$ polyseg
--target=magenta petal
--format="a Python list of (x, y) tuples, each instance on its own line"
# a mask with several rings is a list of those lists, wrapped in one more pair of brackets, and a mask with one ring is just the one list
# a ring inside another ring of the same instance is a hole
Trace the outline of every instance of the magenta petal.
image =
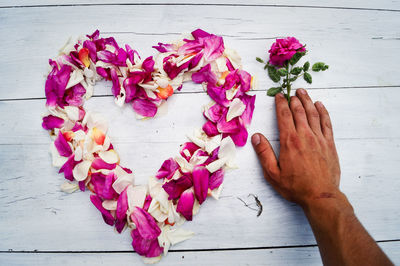
[(251, 75), (247, 72), (243, 70), (238, 70), (237, 74), (238, 74), (240, 81), (240, 85), (241, 83), (240, 89), (242, 92), (246, 92), (250, 90), (251, 80)]
[(86, 89), (79, 83), (66, 91), (65, 96), (65, 101), (68, 105), (77, 106), (82, 106), (83, 104), (83, 96), (85, 95), (86, 91)]
[(106, 63), (112, 63), (116, 62), (117, 58), (117, 56), (113, 53), (109, 51), (105, 50), (97, 52), (97, 59)]
[(208, 83), (207, 86), (207, 92), (210, 97), (216, 102), (221, 105), (228, 108), (230, 101), (226, 99), (226, 97), (225, 90), (221, 87), (219, 87), (211, 83)]
[(192, 33), (191, 31), (192, 36), (196, 39), (203, 37), (207, 37), (211, 36), (211, 34), (201, 29), (198, 29), (194, 30)]
[(85, 40), (83, 44), (83, 47), (88, 49), (89, 51), (89, 55), (91, 60), (95, 63), (97, 60), (97, 49), (95, 43), (89, 40)]
[(120, 84), (118, 76), (116, 71), (113, 67), (110, 72), (111, 73), (111, 77), (113, 85), (112, 88), (112, 92), (115, 97), (119, 95), (120, 93)]
[(179, 179), (175, 180), (171, 180), (163, 185), (164, 190), (168, 193), (169, 197), (168, 199), (170, 200), (179, 198), (182, 193), (193, 185), (192, 181), (190, 177), (186, 175), (182, 175)]
[(248, 134), (247, 130), (244, 126), (240, 126), (238, 132), (231, 134), (230, 135), (230, 136), (235, 144), (237, 146), (242, 147), (246, 144), (248, 136)]
[(126, 218), (121, 220), (116, 220), (115, 224), (115, 228), (118, 233), (121, 233), (125, 226), (127, 221)]
[(173, 51), (173, 46), (170, 44), (164, 44), (159, 42), (157, 46), (153, 46), (151, 47), (157, 50), (161, 53), (169, 52)]
[(150, 56), (144, 60), (142, 64), (142, 68), (147, 72), (153, 72), (154, 70), (154, 65), (155, 63), (152, 56)]
[(60, 131), (58, 136), (54, 142), (54, 144), (60, 155), (65, 157), (69, 157), (72, 153), (72, 152), (71, 148), (63, 135)]
[(204, 111), (204, 116), (209, 120), (215, 123), (219, 120), (220, 120), (223, 115), (227, 115), (226, 114), (228, 110), (226, 107), (220, 106), (222, 105), (215, 103), (217, 104), (212, 105), (209, 109)]
[(194, 199), (194, 195), (191, 188), (188, 189), (182, 193), (178, 202), (176, 211), (182, 214), (186, 219), (186, 220), (190, 221), (192, 220), (193, 212)]
[(217, 82), (217, 78), (213, 72), (211, 70), (211, 66), (212, 65), (208, 64), (207, 65), (203, 67), (197, 72), (192, 74), (192, 81), (196, 83), (208, 82), (214, 84)]
[(145, 201), (143, 207), (143, 209), (144, 211), (148, 211), (149, 207), (151, 203), (152, 199), (152, 198), (150, 194), (146, 196)]
[(175, 172), (179, 167), (179, 166), (176, 161), (172, 158), (168, 158), (170, 159), (165, 160), (160, 168), (157, 173), (156, 176), (158, 179), (165, 178), (169, 179), (173, 176)]
[(146, 211), (145, 212), (142, 208), (136, 207), (135, 206), (131, 214), (131, 219), (136, 226), (139, 232), (140, 236), (144, 238), (145, 239), (150, 240), (155, 239), (160, 235), (161, 231), (153, 217)]
[(105, 209), (102, 205), (102, 201), (100, 197), (96, 195), (90, 195), (90, 199), (91, 201), (95, 206), (102, 214), (104, 221), (108, 224), (112, 226), (114, 225), (114, 218), (109, 211)]
[(217, 128), (216, 124), (210, 121), (207, 121), (203, 126), (202, 128), (205, 133), (210, 137), (216, 136), (216, 135), (220, 134), (220, 133)]
[(213, 35), (205, 38), (204, 43), (204, 56), (206, 60), (210, 62), (216, 59), (222, 55), (224, 51), (224, 47), (223, 38), (219, 36)]
[(126, 213), (128, 209), (128, 204), (127, 191), (128, 187), (124, 189), (119, 196), (117, 203), (116, 216), (118, 220), (123, 220), (125, 217), (126, 219)]
[(241, 116), (240, 116), (242, 120), (244, 125), (246, 126), (250, 125), (252, 119), (253, 113), (255, 107), (255, 103), (256, 95), (252, 96), (245, 94), (241, 99), (242, 101), (246, 106), (245, 110)]
[(102, 169), (113, 170), (116, 166), (116, 164), (109, 164), (104, 161), (99, 157), (98, 157), (94, 159), (91, 166), (93, 168), (96, 170)]
[[(189, 161), (191, 157), (194, 153), (196, 151), (201, 148), (192, 142), (187, 142), (183, 144), (182, 143), (180, 153), (182, 157)], [(183, 151), (187, 150), (189, 153), (189, 155), (188, 155)]]
[(235, 133), (239, 132), (241, 126), (240, 123), (239, 118), (237, 117), (227, 122), (225, 117), (221, 117), (221, 118), (217, 123), (217, 127), (219, 132), (224, 133)]
[(106, 176), (101, 173), (97, 172), (99, 173), (92, 173), (90, 182), (93, 184), (94, 190), (99, 197), (110, 200), (116, 198), (118, 195), (113, 188), (112, 185), (116, 178), (115, 174), (112, 172), (110, 173)]
[(61, 168), (60, 167), (59, 173), (65, 172), (64, 173), (65, 178), (71, 181), (75, 180), (74, 179), (73, 172), (73, 168), (80, 162), (76, 162), (74, 159), (74, 155), (71, 155)]
[(209, 188), (212, 190), (219, 187), (222, 183), (224, 179), (224, 171), (222, 168), (218, 170), (217, 171), (210, 175), (209, 180)]
[(132, 106), (136, 113), (145, 117), (154, 117), (157, 112), (157, 106), (152, 102), (148, 100), (138, 98), (138, 99), (133, 100)]
[(195, 195), (200, 204), (202, 204), (205, 200), (207, 196), (208, 190), (209, 172), (205, 167), (201, 166), (196, 166), (193, 171), (192, 173), (193, 177), (193, 182)]
[(51, 130), (55, 128), (60, 128), (63, 126), (64, 122), (64, 120), (63, 119), (52, 115), (47, 115), (49, 116), (43, 117), (43, 120), (42, 127), (47, 130)]
[[(111, 74), (110, 76), (109, 71), (107, 68), (107, 70), (104, 68), (100, 67), (96, 67), (96, 72), (101, 76), (106, 79), (111, 79)], [(106, 71), (108, 70), (108, 72)]]
[(49, 60), (50, 65), (54, 67), (49, 74), (45, 86), (45, 93), (47, 101), (46, 104), (50, 106), (55, 106), (59, 100), (63, 98), (66, 86), (69, 80), (71, 71), (71, 67), (67, 65), (64, 65), (58, 70), (57, 64), (53, 60)]
[(86, 185), (85, 180), (81, 181), (78, 182), (79, 189), (83, 192), (85, 191)]
[(93, 40), (97, 40), (99, 37), (99, 30), (97, 29), (94, 33), (90, 35), (86, 35), (89, 39)]
[(132, 240), (132, 246), (133, 248), (139, 255), (147, 257), (157, 257), (161, 255), (163, 251), (163, 248), (159, 246), (158, 240), (156, 239), (148, 240), (142, 237), (140, 234), (138, 229), (134, 229), (136, 230), (132, 230), (131, 234)]

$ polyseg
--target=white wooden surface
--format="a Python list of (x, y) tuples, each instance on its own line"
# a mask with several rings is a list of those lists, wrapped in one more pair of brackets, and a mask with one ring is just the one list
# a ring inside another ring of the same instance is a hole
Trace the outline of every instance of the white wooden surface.
[[(331, 113), (343, 173), (341, 187), (355, 207), (358, 217), (395, 263), (400, 264), (400, 210), (399, 206), (400, 134), (399, 120), (400, 77), (398, 69), (400, 31), (400, 1), (302, 1), (301, 5), (294, 1), (202, 1), (201, 5), (189, 0), (174, 1), (173, 5), (155, 1), (136, 1), (100, 2), (75, 0), (57, 1), (3, 1), (0, 5), (0, 185), (0, 265), (63, 265), (102, 264), (107, 265), (140, 263), (139, 257), (131, 252), (129, 232), (118, 235), (105, 225), (96, 209), (90, 203), (88, 193), (63, 194), (58, 187), (65, 181), (51, 165), (48, 152), (49, 138), (40, 125), (44, 106), (44, 81), (48, 58), (55, 56), (68, 37), (88, 33), (99, 27), (104, 36), (114, 35), (119, 43), (131, 43), (143, 56), (154, 53), (150, 46), (160, 41), (168, 41), (178, 37), (179, 33), (199, 27), (224, 36), (226, 45), (237, 50), (242, 56), (245, 69), (259, 77), (255, 115), (249, 132), (263, 131), (277, 149), (278, 140), (273, 100), (265, 95), (265, 89), (272, 85), (254, 57), (264, 55), (275, 37), (291, 35), (298, 37), (310, 50), (309, 61), (324, 60), (331, 66), (328, 72), (316, 74), (309, 93), (316, 100), (322, 100)], [(184, 226), (197, 232), (194, 238), (176, 246), (160, 265), (291, 265), (295, 264), (312, 265), (321, 263), (312, 233), (300, 209), (280, 198), (263, 179), (249, 142), (238, 154), (239, 169), (228, 173), (221, 200), (208, 200), (193, 221)], [(110, 95), (110, 84), (100, 83), (96, 88), (96, 96), (87, 103), (88, 108), (103, 112), (110, 122), (110, 132), (124, 164), (134, 170), (139, 183), (144, 183), (149, 175), (153, 175), (164, 159), (177, 153), (179, 144), (185, 141), (185, 134), (202, 123), (201, 106), (209, 100), (198, 85), (186, 84), (182, 92), (169, 99), (169, 114), (149, 121), (136, 121), (130, 108), (117, 109)], [(255, 212), (245, 207), (236, 197), (250, 202), (249, 193), (257, 194), (265, 208), (258, 219)]]

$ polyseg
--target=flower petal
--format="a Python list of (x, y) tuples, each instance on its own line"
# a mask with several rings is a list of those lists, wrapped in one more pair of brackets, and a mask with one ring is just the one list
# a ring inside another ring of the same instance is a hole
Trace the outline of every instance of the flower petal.
[(81, 161), (83, 162), (79, 163), (74, 167), (73, 171), (73, 175), (76, 181), (82, 181), (86, 179), (88, 175), (89, 170), (92, 163), (91, 161)]
[(222, 169), (219, 170), (210, 175), (209, 180), (209, 188), (212, 190), (219, 187), (222, 183), (224, 179), (224, 170)]
[(43, 117), (43, 121), (42, 126), (45, 130), (51, 130), (55, 128), (61, 128), (64, 124), (64, 119), (58, 117), (53, 115), (49, 115), (45, 117)]
[(161, 231), (154, 219), (149, 213), (138, 207), (134, 207), (130, 217), (133, 222), (136, 226), (141, 237), (145, 239), (150, 240), (156, 239), (160, 235)]
[(55, 147), (57, 148), (58, 152), (61, 156), (68, 157), (72, 154), (72, 150), (70, 146), (66, 140), (64, 136), (60, 131), (58, 135), (58, 136), (54, 142)]
[(192, 219), (193, 214), (194, 198), (193, 190), (190, 188), (188, 189), (182, 193), (178, 202), (176, 211), (182, 214), (186, 219), (186, 220), (191, 221)]
[(118, 220), (122, 220), (126, 218), (126, 214), (128, 209), (128, 199), (127, 192), (128, 186), (119, 196), (117, 203), (116, 214), (116, 216)]
[(238, 98), (234, 98), (236, 99), (233, 99), (229, 106), (229, 108), (226, 117), (226, 121), (228, 122), (232, 120), (234, 118), (242, 115), (246, 108), (246, 105)]
[(136, 113), (137, 113), (142, 116), (147, 117), (154, 117), (157, 112), (157, 106), (152, 102), (148, 100), (138, 98), (138, 99), (133, 100), (132, 106)]
[(112, 149), (107, 151), (102, 151), (98, 153), (99, 157), (105, 162), (108, 164), (112, 164), (120, 162), (119, 161), (119, 157), (115, 150)]
[(193, 171), (192, 173), (193, 177), (193, 182), (195, 195), (200, 204), (202, 204), (205, 200), (207, 196), (208, 188), (209, 176), (209, 172), (205, 167), (201, 166), (196, 166)]
[(179, 178), (180, 179), (174, 180), (173, 179), (168, 182), (167, 182), (162, 186), (163, 188), (168, 194), (169, 195), (168, 200), (178, 199), (184, 191), (191, 187), (192, 187), (193, 184), (191, 179), (188, 175), (184, 175)]
[(100, 197), (96, 195), (90, 195), (90, 199), (91, 201), (95, 206), (102, 214), (104, 221), (108, 224), (112, 226), (114, 225), (114, 218), (109, 211), (105, 209), (102, 205), (102, 201)]
[(178, 163), (172, 158), (168, 158), (170, 159), (165, 160), (160, 168), (157, 173), (156, 176), (158, 179), (165, 178), (169, 179), (173, 176), (175, 172), (179, 167)]

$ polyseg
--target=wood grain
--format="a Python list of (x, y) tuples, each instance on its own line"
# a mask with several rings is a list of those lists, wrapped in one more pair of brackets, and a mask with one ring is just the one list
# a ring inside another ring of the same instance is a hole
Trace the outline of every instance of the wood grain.
[[(236, 49), (243, 58), (244, 69), (258, 77), (260, 90), (274, 86), (263, 70), (261, 64), (255, 61), (256, 56), (267, 56), (267, 47), (271, 45), (274, 37), (294, 35), (307, 45), (311, 52), (306, 58), (312, 62), (323, 60), (331, 66), (328, 72), (315, 74), (312, 87), (300, 80), (296, 85), (316, 88), (386, 86), (400, 86), (400, 77), (397, 73), (398, 56), (395, 57), (398, 45), (398, 35), (396, 29), (400, 27), (397, 13), (372, 11), (290, 8), (252, 7), (164, 6), (156, 8), (150, 6), (94, 6), (89, 8), (80, 6), (64, 7), (2, 9), (0, 13), (0, 35), (5, 37), (2, 45), (8, 48), (0, 50), (0, 99), (29, 98), (44, 97), (44, 76), (48, 70), (48, 58), (52, 58), (69, 37), (92, 32), (97, 28), (104, 32), (104, 36), (114, 35), (120, 43), (129, 43), (144, 56), (155, 54), (151, 46), (160, 41), (169, 41), (178, 38), (181, 32), (187, 32), (200, 27), (213, 33), (224, 35), (226, 46)], [(99, 94), (109, 94), (109, 88), (100, 86), (95, 92)], [(201, 87), (183, 88), (184, 92), (199, 91)], [(124, 20), (109, 20), (117, 15)], [(365, 25), (366, 21), (371, 21), (370, 27)], [(280, 21), (274, 25), (271, 21)], [(379, 51), (394, 51), (383, 53)]]

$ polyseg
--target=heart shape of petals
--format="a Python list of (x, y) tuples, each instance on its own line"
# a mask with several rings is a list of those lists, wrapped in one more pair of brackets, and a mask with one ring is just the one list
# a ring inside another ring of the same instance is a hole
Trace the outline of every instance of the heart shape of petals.
[[(52, 69), (48, 75), (45, 85), (47, 115), (43, 117), (43, 128), (49, 131), (52, 141), (50, 148), (54, 164), (69, 182), (62, 185), (62, 190), (68, 192), (89, 189), (92, 193), (90, 199), (108, 225), (113, 226), (120, 234), (126, 227), (131, 230), (133, 248), (148, 263), (157, 262), (170, 246), (192, 237), (193, 233), (179, 227), (187, 220), (191, 220), (208, 196), (218, 199), (224, 179), (224, 173), (227, 168), (234, 167), (235, 152), (236, 146), (244, 146), (248, 136), (246, 127), (250, 124), (254, 109), (255, 97), (248, 94), (253, 80), (250, 74), (241, 69), (240, 58), (236, 52), (225, 47), (222, 37), (197, 29), (187, 36), (172, 43), (159, 43), (154, 47), (159, 54), (142, 59), (128, 44), (121, 48), (113, 37), (100, 38), (99, 30), (63, 47), (59, 56), (54, 60), (48, 60)], [(107, 132), (107, 121), (98, 114), (85, 109), (83, 103), (92, 96), (95, 83), (103, 79), (111, 81), (115, 103), (119, 106), (130, 104), (139, 119), (154, 117), (163, 103), (176, 91), (181, 89), (186, 80), (201, 84), (212, 100), (203, 110), (206, 121), (201, 128), (188, 135), (189, 141), (181, 145), (179, 154), (164, 161), (157, 173), (151, 177), (147, 185), (135, 185), (133, 171), (120, 165), (119, 155), (114, 149)]]

